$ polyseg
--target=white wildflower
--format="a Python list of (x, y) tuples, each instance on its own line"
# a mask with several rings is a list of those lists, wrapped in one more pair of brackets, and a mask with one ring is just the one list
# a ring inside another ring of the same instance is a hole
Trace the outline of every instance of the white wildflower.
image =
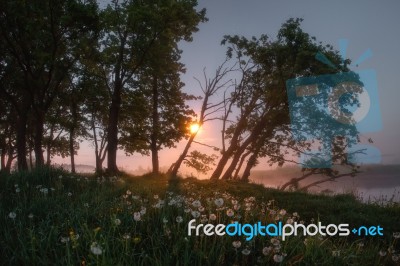
[(93, 254), (97, 256), (102, 254), (102, 248), (95, 242), (94, 241), (91, 245), (90, 249)]

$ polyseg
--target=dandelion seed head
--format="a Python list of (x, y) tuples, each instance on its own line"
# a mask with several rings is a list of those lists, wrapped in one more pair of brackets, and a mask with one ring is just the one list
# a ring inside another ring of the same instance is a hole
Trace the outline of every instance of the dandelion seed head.
[(274, 262), (275, 262), (279, 263), (283, 261), (284, 257), (284, 256), (279, 254), (275, 254), (273, 257)]
[(221, 198), (216, 198), (214, 202), (217, 207), (221, 207), (224, 203), (224, 200)]
[(209, 220), (214, 221), (218, 218), (217, 217), (215, 214), (210, 214), (209, 216)]
[(9, 218), (14, 220), (16, 217), (17, 216), (15, 212), (10, 212), (8, 216)]
[(380, 250), (379, 253), (380, 256), (383, 257), (387, 255), (387, 252), (384, 250)]
[(121, 224), (121, 220), (117, 218), (114, 220), (114, 224), (118, 226)]
[(234, 211), (232, 209), (228, 209), (226, 212), (226, 213), (228, 217), (232, 217), (234, 215)]
[(98, 245), (97, 242), (93, 242), (91, 245), (90, 250), (93, 254), (97, 256), (102, 254), (102, 250), (101, 246)]
[(240, 248), (241, 246), (241, 242), (238, 240), (232, 242), (232, 246), (235, 248)]
[(134, 218), (134, 220), (137, 221), (141, 221), (141, 216), (140, 212), (134, 212), (134, 216), (133, 214)]
[(268, 246), (269, 247), (264, 247), (262, 251), (262, 252), (264, 256), (268, 256), (272, 250), (272, 247)]
[(251, 250), (250, 252), (250, 249), (246, 248), (242, 250), (242, 254), (246, 256), (250, 254)]
[(198, 218), (200, 216), (200, 212), (196, 211), (192, 211), (191, 214), (193, 218)]

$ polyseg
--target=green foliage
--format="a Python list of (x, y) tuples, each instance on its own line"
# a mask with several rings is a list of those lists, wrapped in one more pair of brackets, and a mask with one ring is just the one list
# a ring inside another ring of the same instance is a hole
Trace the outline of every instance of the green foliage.
[(195, 169), (198, 173), (205, 174), (212, 169), (212, 168), (215, 164), (215, 160), (219, 157), (213, 154), (209, 155), (200, 152), (196, 150), (193, 151), (191, 153), (185, 157), (184, 164), (187, 166)]

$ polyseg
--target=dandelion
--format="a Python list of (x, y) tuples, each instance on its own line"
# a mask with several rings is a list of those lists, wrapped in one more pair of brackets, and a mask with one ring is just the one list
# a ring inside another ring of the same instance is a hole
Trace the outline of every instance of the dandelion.
[(215, 214), (210, 214), (209, 216), (209, 220), (214, 221), (218, 218), (217, 217)]
[(193, 217), (194, 218), (198, 218), (200, 216), (200, 212), (196, 211), (192, 211), (191, 214)]
[(168, 219), (164, 217), (163, 220), (164, 225), (165, 224), (168, 223)]
[(300, 217), (296, 211), (295, 213), (294, 211), (293, 216), (299, 218)]
[(176, 219), (177, 224), (178, 223), (182, 223), (183, 221), (183, 220), (182, 216), (177, 216)]
[(294, 220), (292, 218), (288, 218), (290, 219), (287, 219), (286, 224), (293, 224)]
[(284, 257), (284, 256), (279, 254), (275, 254), (273, 257), (274, 262), (275, 262), (279, 263), (283, 261)]
[(232, 244), (235, 249), (236, 247), (236, 249), (241, 247), (241, 243), (238, 239), (237, 241), (233, 241)]
[(234, 199), (233, 200), (232, 198), (231, 203), (234, 205), (238, 204), (238, 201)]
[(387, 252), (384, 250), (380, 250), (379, 253), (380, 256), (383, 257), (387, 255)]
[(142, 206), (140, 212), (140, 213), (142, 216), (146, 214), (146, 207)]
[(333, 251), (332, 252), (332, 256), (335, 257), (339, 257), (340, 255), (340, 250), (335, 250)]
[(114, 220), (114, 224), (117, 226), (119, 226), (121, 224), (121, 220), (117, 218)]
[(68, 192), (67, 196), (70, 197), (72, 196), (72, 193), (70, 192)]
[(399, 239), (400, 237), (400, 232), (395, 232), (394, 231), (393, 236), (395, 239)]
[(67, 237), (62, 236), (60, 239), (60, 242), (64, 244), (69, 242), (71, 240), (69, 239), (71, 238)]
[(10, 219), (15, 219), (16, 217), (16, 213), (14, 212), (10, 212), (8, 216)]
[(271, 238), (270, 243), (271, 241), (271, 244), (275, 246), (280, 245), (280, 243), (279, 239), (275, 238)]
[(129, 189), (126, 191), (126, 195), (131, 195), (132, 193)]
[(152, 197), (156, 200), (160, 199), (158, 198), (160, 197), (156, 194)]
[(33, 219), (34, 217), (34, 216), (31, 212), (28, 216), (29, 219)]
[(392, 260), (395, 262), (397, 262), (398, 261), (400, 256), (396, 254), (393, 254), (392, 256)]
[(232, 217), (234, 215), (234, 211), (232, 209), (228, 209), (226, 212), (226, 213), (228, 217)]
[(188, 213), (192, 211), (190, 208), (185, 208), (184, 211), (186, 213)]
[(192, 202), (192, 206), (195, 208), (199, 208), (201, 206), (201, 202), (198, 200), (196, 200)]
[(286, 215), (287, 211), (285, 209), (281, 209), (279, 212), (280, 215), (282, 216)]
[(238, 211), (240, 209), (240, 205), (238, 204), (236, 204), (233, 206), (234, 210)]
[(246, 256), (250, 254), (251, 251), (247, 248), (246, 248), (242, 250), (242, 254)]
[(134, 212), (134, 220), (137, 221), (141, 221), (141, 216), (140, 212)]
[(199, 212), (202, 212), (206, 209), (202, 206), (201, 206), (198, 208)]
[(217, 207), (221, 207), (224, 203), (224, 200), (222, 198), (218, 198), (217, 200), (216, 198), (214, 202)]
[(18, 186), (15, 190), (16, 193), (20, 193), (20, 191), (21, 191), (19, 187)]
[(40, 191), (42, 193), (45, 195), (49, 194), (48, 193), (48, 188), (41, 188)]
[(131, 237), (129, 233), (127, 233), (122, 236), (124, 240), (129, 240)]
[(264, 247), (262, 251), (263, 255), (268, 256), (271, 251), (272, 251), (272, 247), (268, 246), (269, 247)]
[(205, 223), (209, 220), (208, 219), (206, 215), (201, 215), (200, 223), (201, 221), (201, 223)]
[(93, 242), (91, 245), (90, 250), (93, 254), (97, 256), (102, 254), (102, 250), (101, 246), (98, 245), (97, 242)]

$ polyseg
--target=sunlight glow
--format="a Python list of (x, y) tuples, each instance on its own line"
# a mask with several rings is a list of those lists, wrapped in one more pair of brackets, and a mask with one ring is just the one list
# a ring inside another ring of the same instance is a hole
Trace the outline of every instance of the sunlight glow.
[(199, 131), (200, 127), (201, 126), (197, 123), (194, 123), (190, 125), (190, 133), (193, 134), (197, 133)]

